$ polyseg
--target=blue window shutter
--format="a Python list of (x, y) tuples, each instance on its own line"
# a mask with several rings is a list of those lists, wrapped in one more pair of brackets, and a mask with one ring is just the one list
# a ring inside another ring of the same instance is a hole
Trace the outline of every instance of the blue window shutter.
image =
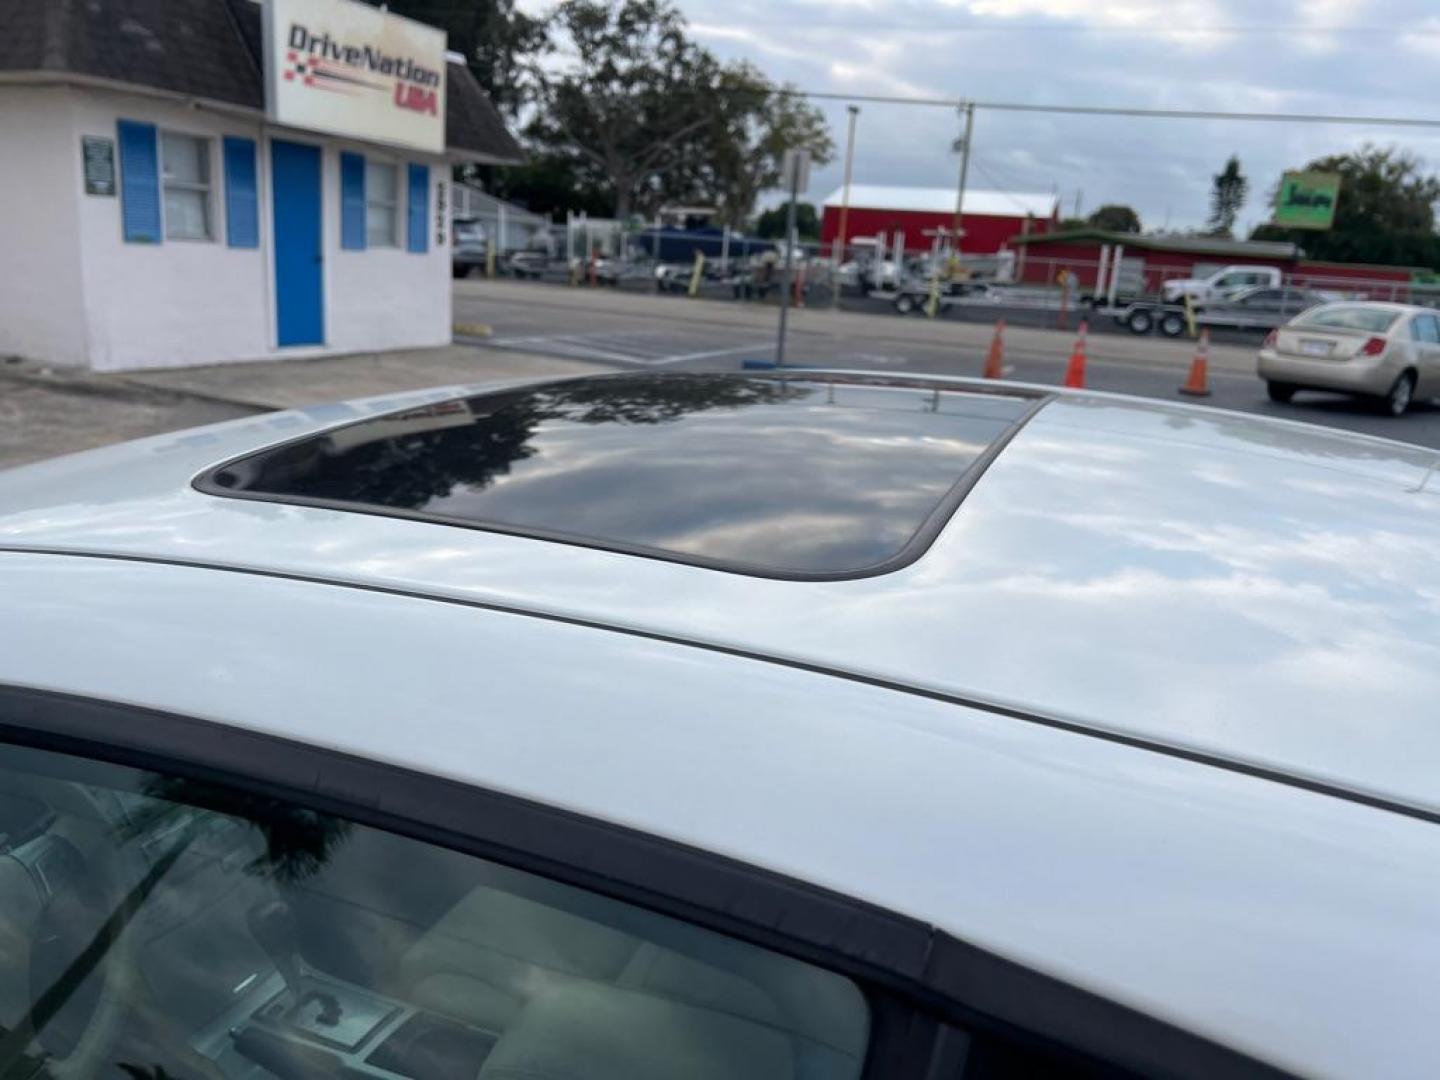
[(407, 247), (410, 252), (425, 253), (428, 249), (428, 212), (429, 170), (428, 166), (411, 163), (408, 167), (407, 233), (408, 237)]
[(363, 155), (342, 151), (340, 159), (341, 201), (341, 248), (348, 250), (364, 250), (366, 246), (366, 219), (365, 160)]
[(228, 245), (233, 248), (258, 248), (258, 203), (256, 169), (256, 145), (253, 140), (228, 136), (223, 139), (223, 153), (226, 189), (226, 205)]
[(145, 243), (161, 243), (162, 233), (156, 128), (153, 124), (119, 119), (117, 126), (120, 162), (123, 235), (126, 242)]

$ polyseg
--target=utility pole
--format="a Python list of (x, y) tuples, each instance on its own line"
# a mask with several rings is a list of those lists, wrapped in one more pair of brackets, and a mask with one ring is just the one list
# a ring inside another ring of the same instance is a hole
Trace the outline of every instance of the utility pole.
[(964, 134), (955, 147), (960, 152), (960, 163), (956, 203), (953, 225), (954, 241), (954, 253), (958, 260), (961, 248), (963, 202), (966, 188), (974, 122), (974, 104), (967, 101), (959, 108), (964, 117)]
[(860, 108), (850, 104), (847, 108), (848, 114), (848, 128), (842, 186), (842, 198), (839, 216), (838, 231), (832, 256), (835, 264), (831, 294), (832, 308), (837, 307), (840, 292), (839, 269), (844, 260), (847, 231), (856, 123)]
[[(974, 103), (965, 100), (958, 109), (964, 118), (963, 135), (951, 147), (960, 153), (960, 166), (953, 223), (952, 222), (953, 245), (946, 275), (947, 279), (959, 271), (960, 266), (963, 205), (967, 180), (974, 119)], [(925, 309), (929, 318), (935, 318), (939, 313), (940, 280), (940, 250), (933, 252), (930, 279), (930, 298)]]

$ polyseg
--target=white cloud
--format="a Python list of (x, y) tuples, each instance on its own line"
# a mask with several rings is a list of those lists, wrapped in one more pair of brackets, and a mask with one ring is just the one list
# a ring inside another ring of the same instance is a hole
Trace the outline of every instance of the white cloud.
[[(1440, 16), (1429, 0), (1105, 0), (679, 0), (700, 41), (724, 57), (749, 59), (772, 77), (810, 90), (887, 96), (1236, 111), (1412, 116), (1424, 113), (1415, 89), (1429, 84), (1440, 47)], [(1210, 178), (1234, 152), (1251, 180), (1251, 216), (1282, 170), (1368, 141), (1399, 144), (1440, 166), (1440, 138), (1429, 132), (1383, 127), (1094, 117), (982, 112), (977, 115), (975, 153), (985, 187), (1062, 192), (1067, 207), (1082, 188), (1087, 209), (1108, 201), (1133, 205), (1148, 225), (1199, 226), (1207, 215)], [(956, 121), (953, 109), (862, 103), (855, 168), (855, 182), (947, 186), (954, 182)], [(845, 102), (819, 100), (837, 140), (844, 138)], [(816, 192), (839, 185), (837, 161), (811, 178)], [(1336, 38), (1342, 50), (1327, 55)]]
[(1371, 6), (1368, 0), (1300, 0), (1295, 5), (1293, 15), (1297, 29), (1294, 39), (1295, 44), (1306, 52), (1323, 55), (1338, 52), (1346, 43), (1346, 36), (1335, 28), (1359, 24)]
[(1113, 0), (1098, 5), (1090, 0), (940, 0), (947, 6), (961, 8), (975, 15), (1010, 19), (1032, 16), (1054, 19), (1084, 20), (1100, 25), (1126, 27), (1142, 27), (1159, 25), (1167, 22), (1188, 21), (1187, 17), (1203, 11), (1208, 17), (1216, 10), (1214, 5), (1201, 0), (1181, 0), (1176, 4), (1169, 4), (1156, 0)]
[(979, 18), (1013, 21), (1028, 18), (1073, 23), (1075, 29), (1090, 29), (1096, 32), (1125, 31), (1135, 35), (1135, 40), (1159, 40), (1200, 48), (1216, 48), (1235, 35), (1229, 29), (1229, 13), (1215, 0), (1114, 0), (1100, 5), (1088, 0), (939, 0), (945, 6), (959, 9)]
[(945, 96), (942, 92), (917, 84), (885, 70), (879, 65), (871, 63), (859, 63), (833, 59), (827, 69), (831, 79), (843, 88), (859, 93), (867, 92), (864, 88), (872, 88), (868, 92), (879, 90), (892, 95), (932, 99)]
[(800, 49), (782, 44), (742, 27), (696, 22), (692, 22), (689, 27), (692, 34), (703, 42), (729, 42), (768, 56), (799, 60), (814, 59), (811, 55)]

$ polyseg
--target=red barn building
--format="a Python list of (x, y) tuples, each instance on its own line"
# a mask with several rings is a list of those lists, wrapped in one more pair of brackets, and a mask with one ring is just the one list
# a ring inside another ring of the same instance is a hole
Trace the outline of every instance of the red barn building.
[(1289, 285), (1335, 291), (1378, 300), (1408, 301), (1411, 283), (1423, 271), (1416, 268), (1327, 262), (1308, 259), (1300, 246), (1290, 242), (1237, 240), (1198, 236), (1150, 236), (1114, 233), (1089, 228), (1014, 239), (1017, 258), (1014, 274), (1018, 283), (1053, 286), (1064, 271), (1082, 292), (1096, 290), (1101, 270), (1118, 258), (1122, 264), (1120, 292), (1130, 295), (1158, 295), (1165, 280), (1207, 276), (1228, 266), (1262, 266), (1279, 268)]
[[(956, 196), (956, 189), (850, 184), (845, 243), (882, 236), (884, 244), (893, 248), (895, 234), (903, 234), (905, 250), (914, 252), (928, 251), (938, 230), (948, 230), (953, 226)], [(961, 247), (966, 254), (993, 254), (1021, 234), (1042, 234), (1056, 229), (1060, 202), (1055, 195), (966, 189), (964, 198)], [(839, 235), (843, 189), (837, 189), (824, 201), (821, 228), (822, 245), (832, 245)]]

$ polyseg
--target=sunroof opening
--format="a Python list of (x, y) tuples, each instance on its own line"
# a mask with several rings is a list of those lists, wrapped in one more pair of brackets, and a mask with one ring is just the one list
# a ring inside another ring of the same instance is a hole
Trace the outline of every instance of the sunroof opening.
[(917, 557), (943, 525), (993, 448), (1003, 443), (1034, 406), (1035, 398), (860, 378), (644, 374), (572, 380), (458, 399), (361, 421), (255, 453), (210, 471), (196, 485), (209, 493), (428, 520), (774, 576), (835, 577), (884, 572)]

